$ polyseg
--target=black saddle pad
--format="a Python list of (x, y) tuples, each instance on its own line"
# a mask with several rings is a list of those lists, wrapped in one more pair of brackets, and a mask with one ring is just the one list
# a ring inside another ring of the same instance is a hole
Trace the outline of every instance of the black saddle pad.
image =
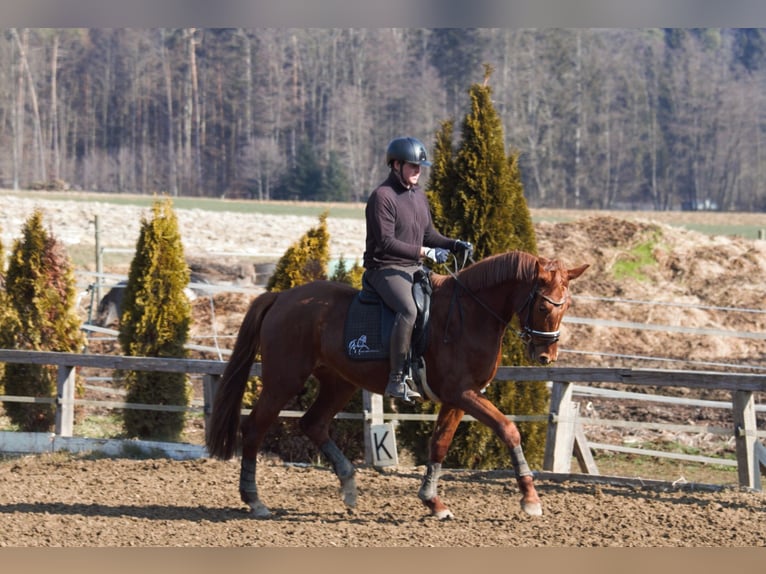
[(389, 358), (389, 341), (395, 313), (383, 303), (376, 294), (364, 290), (355, 296), (349, 307), (344, 328), (344, 345), (348, 357), (355, 360), (375, 360)]

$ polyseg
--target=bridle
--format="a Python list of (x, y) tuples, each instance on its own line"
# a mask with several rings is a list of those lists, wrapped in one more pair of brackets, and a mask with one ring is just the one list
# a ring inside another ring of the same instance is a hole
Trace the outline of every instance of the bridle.
[(560, 330), (550, 331), (541, 331), (531, 328), (530, 324), (535, 298), (538, 296), (555, 307), (561, 307), (568, 301), (569, 297), (568, 290), (560, 301), (556, 301), (541, 292), (535, 282), (529, 294), (519, 313), (520, 317), (525, 307), (528, 309), (525, 320), (519, 335), (522, 340), (526, 343), (534, 343), (534, 339), (539, 339), (545, 344), (549, 345), (558, 341), (560, 337)]
[[(524, 343), (530, 343), (534, 344), (535, 339), (542, 340), (543, 344), (550, 345), (557, 342), (560, 337), (560, 330), (550, 331), (540, 331), (532, 328), (530, 325), (534, 301), (538, 296), (555, 307), (562, 307), (569, 299), (569, 293), (567, 289), (562, 299), (558, 301), (554, 300), (540, 291), (537, 280), (533, 285), (527, 298), (517, 314), (520, 318), (525, 308), (528, 309), (522, 328), (518, 333), (519, 336)], [(448, 269), (448, 273), (452, 276), (456, 283), (456, 287), (460, 287), (463, 291), (468, 293), (471, 297), (491, 315), (505, 326), (509, 323), (499, 315), (492, 309), (473, 292), (465, 288), (459, 280), (457, 274)], [(455, 289), (450, 306), (450, 314), (455, 303), (457, 294), (457, 289)], [(445, 342), (447, 342), (446, 331), (445, 333)]]

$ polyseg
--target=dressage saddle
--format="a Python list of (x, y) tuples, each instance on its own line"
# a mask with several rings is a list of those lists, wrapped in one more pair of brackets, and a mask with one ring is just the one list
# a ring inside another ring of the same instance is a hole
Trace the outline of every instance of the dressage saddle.
[[(395, 312), (385, 304), (363, 276), (363, 287), (352, 300), (347, 313), (344, 331), (344, 346), (348, 357), (354, 360), (377, 360), (389, 358), (390, 350), (390, 335), (395, 316)], [(430, 278), (430, 270), (423, 268), (415, 272), (412, 289), (412, 293), (417, 309), (417, 316), (413, 332), (408, 360), (413, 379), (419, 387), (425, 382), (425, 363), (422, 357), (428, 345), (428, 329), (432, 288)]]

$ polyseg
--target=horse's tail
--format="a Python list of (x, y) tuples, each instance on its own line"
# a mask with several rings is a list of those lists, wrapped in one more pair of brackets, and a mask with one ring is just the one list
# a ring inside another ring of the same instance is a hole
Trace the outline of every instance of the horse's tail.
[(260, 345), (260, 329), (264, 316), (277, 298), (277, 293), (267, 292), (257, 297), (250, 306), (240, 327), (232, 354), (225, 368), (220, 385), (215, 396), (206, 439), (207, 450), (210, 456), (227, 460), (234, 455), (237, 445), (237, 437), (239, 429), (241, 405), (252, 365)]

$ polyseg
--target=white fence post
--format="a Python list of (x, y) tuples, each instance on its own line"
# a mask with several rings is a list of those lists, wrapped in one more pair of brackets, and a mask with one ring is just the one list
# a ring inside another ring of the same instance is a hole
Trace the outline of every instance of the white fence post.
[(371, 426), (383, 423), (383, 395), (363, 390), (363, 412), (365, 417), (363, 433), (366, 463), (371, 465), (374, 461), (374, 451), (373, 436), (371, 430)]

